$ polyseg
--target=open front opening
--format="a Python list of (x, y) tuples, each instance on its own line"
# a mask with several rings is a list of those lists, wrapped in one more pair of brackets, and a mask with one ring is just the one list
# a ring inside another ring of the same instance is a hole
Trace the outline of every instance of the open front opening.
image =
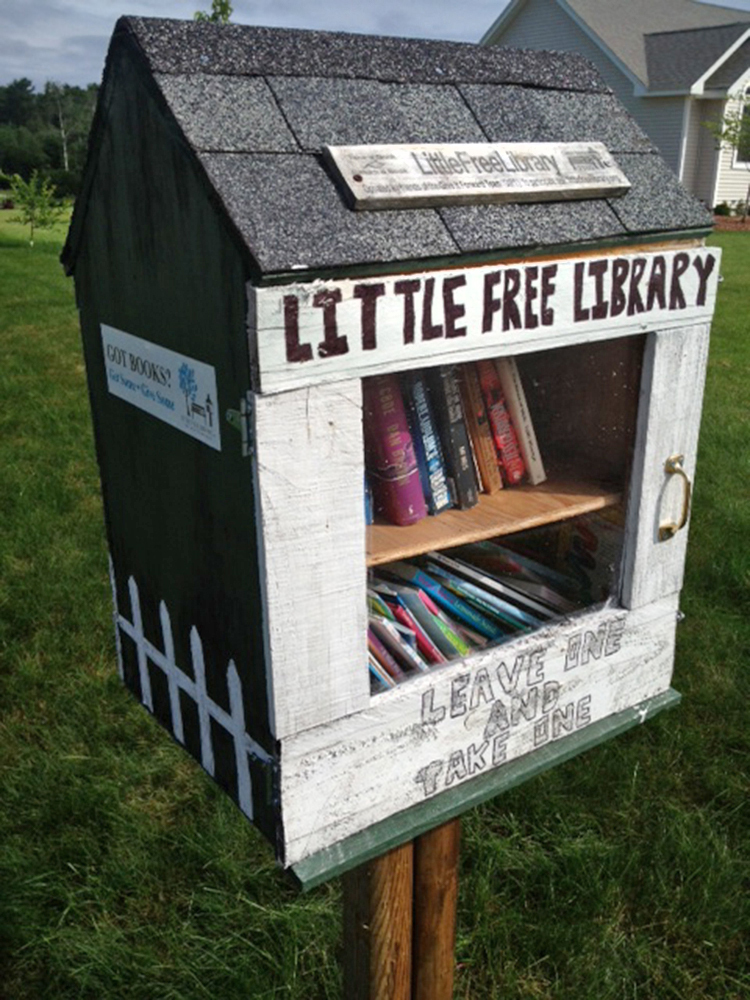
[[(507, 361), (473, 362), (364, 382), (366, 456), (374, 509), (367, 530), (368, 591), (368, 657), (372, 692), (379, 692), (493, 644), (504, 643), (608, 600), (617, 601), (624, 542), (625, 505), (633, 454), (644, 338), (633, 337), (530, 354), (515, 359), (515, 374), (522, 388), (523, 413), (502, 394), (516, 444), (505, 424), (493, 428), (491, 368), (501, 370)], [(479, 385), (498, 475), (487, 473), (487, 442), (468, 412), (472, 398), (466, 387), (473, 378)], [(461, 471), (460, 449), (451, 430), (464, 421), (467, 458)], [(414, 384), (423, 383), (429, 416), (420, 415), (414, 403)], [(450, 373), (460, 393), (452, 398), (443, 383)], [(396, 432), (402, 405), (408, 440)], [(445, 417), (458, 397), (457, 412)], [(435, 472), (442, 462), (444, 482)], [(436, 441), (429, 440), (430, 418)], [(396, 517), (413, 523), (394, 524)]]

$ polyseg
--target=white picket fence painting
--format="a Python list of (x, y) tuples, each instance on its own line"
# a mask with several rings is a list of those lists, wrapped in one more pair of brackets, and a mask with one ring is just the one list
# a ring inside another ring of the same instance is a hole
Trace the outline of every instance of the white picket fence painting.
[(153, 700), (149, 664), (153, 664), (163, 672), (167, 679), (171, 709), (172, 731), (176, 740), (185, 745), (180, 691), (185, 692), (196, 705), (198, 714), (202, 765), (209, 775), (215, 776), (214, 751), (211, 734), (211, 719), (215, 720), (233, 739), (236, 763), (238, 804), (247, 817), (253, 819), (253, 800), (249, 756), (268, 764), (273, 759), (246, 731), (241, 681), (234, 660), (229, 661), (226, 673), (229, 708), (228, 712), (210, 698), (206, 688), (205, 665), (202, 642), (195, 625), (190, 630), (190, 647), (194, 680), (176, 664), (170, 615), (164, 600), (159, 605), (163, 651), (154, 645), (144, 634), (138, 585), (132, 576), (127, 580), (133, 621), (121, 614), (117, 606), (114, 572), (111, 567), (117, 646), (118, 670), (123, 678), (123, 664), (120, 630), (136, 644), (142, 703), (153, 713)]

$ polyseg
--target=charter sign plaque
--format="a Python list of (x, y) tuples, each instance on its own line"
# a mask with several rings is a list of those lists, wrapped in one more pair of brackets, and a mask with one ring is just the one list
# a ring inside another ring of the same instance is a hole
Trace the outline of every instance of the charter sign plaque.
[(483, 143), (457, 144), (326, 146), (324, 152), (351, 206), (357, 210), (442, 206), (466, 204), (555, 201), (615, 196), (626, 193), (631, 186), (603, 143)]

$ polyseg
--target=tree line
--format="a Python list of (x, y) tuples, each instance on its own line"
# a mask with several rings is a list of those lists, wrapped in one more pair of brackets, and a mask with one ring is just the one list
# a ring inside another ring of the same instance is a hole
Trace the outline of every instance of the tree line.
[(17, 175), (28, 182), (33, 173), (51, 183), (59, 196), (75, 196), (79, 190), (87, 149), (88, 136), (93, 118), (98, 92), (97, 84), (80, 87), (48, 81), (41, 92), (36, 92), (32, 81), (24, 77), (0, 87), (0, 173), (8, 177)]

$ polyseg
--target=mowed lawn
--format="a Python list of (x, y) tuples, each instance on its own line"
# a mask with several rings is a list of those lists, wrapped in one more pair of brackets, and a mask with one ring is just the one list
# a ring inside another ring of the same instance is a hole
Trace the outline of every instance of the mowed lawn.
[[(0, 992), (0, 1000), (233, 1000), (341, 998), (340, 889), (336, 882), (301, 896), (274, 866), (270, 850), (230, 802), (126, 693), (116, 676), (106, 551), (73, 289), (57, 261), (65, 226), (38, 234), (33, 249), (6, 212), (0, 214)], [(750, 622), (750, 235), (730, 233), (712, 238), (726, 250), (709, 369), (674, 686), (685, 696), (680, 707), (468, 814), (464, 817), (455, 996), (466, 1000), (747, 1000), (750, 994)]]

